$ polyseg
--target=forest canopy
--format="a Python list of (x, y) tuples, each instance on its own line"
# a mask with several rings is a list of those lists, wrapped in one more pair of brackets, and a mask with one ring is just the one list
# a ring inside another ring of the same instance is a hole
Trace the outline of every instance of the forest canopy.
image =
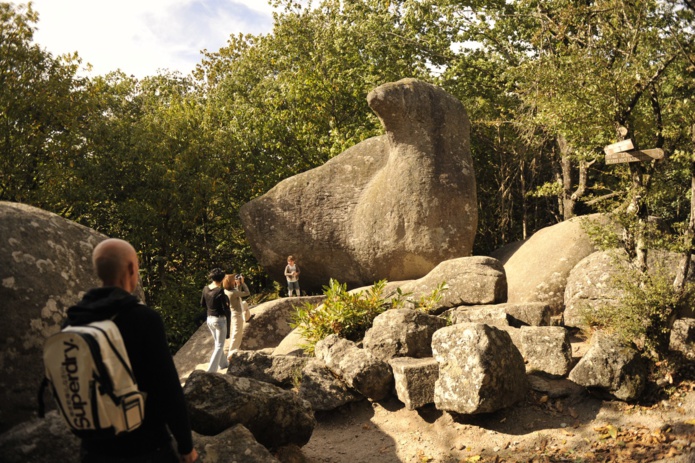
[[(658, 246), (676, 246), (689, 219), (691, 161), (694, 149), (691, 129), (695, 121), (695, 4), (690, 0), (468, 0), (326, 0), (303, 6), (287, 0), (278, 0), (272, 33), (264, 35), (232, 35), (221, 50), (203, 52), (196, 70), (188, 76), (166, 71), (138, 80), (117, 70), (102, 76), (84, 77), (79, 52), (55, 57), (33, 40), (41, 15), (29, 5), (0, 2), (0, 200), (22, 202), (43, 208), (109, 235), (129, 240), (139, 251), (148, 303), (163, 314), (173, 348), (184, 342), (195, 328), (200, 288), (210, 267), (219, 266), (249, 275), (256, 292), (273, 288), (250, 252), (238, 215), (238, 208), (286, 178), (318, 166), (362, 140), (382, 133), (382, 126), (366, 104), (366, 93), (381, 84), (413, 76), (441, 87), (462, 101), (472, 122), (472, 148), (481, 207), (474, 254), (486, 254), (503, 245), (523, 239), (542, 227), (585, 213), (620, 210), (637, 201), (641, 214), (656, 217), (664, 234), (652, 241)], [(619, 140), (618, 127), (624, 127), (637, 148), (663, 148), (665, 160), (635, 164), (605, 165), (602, 147)]]

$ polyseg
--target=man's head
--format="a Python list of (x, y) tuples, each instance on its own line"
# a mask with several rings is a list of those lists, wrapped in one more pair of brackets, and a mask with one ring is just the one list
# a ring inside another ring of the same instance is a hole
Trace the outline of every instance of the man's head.
[(209, 276), (209, 277), (212, 281), (217, 282), (217, 283), (222, 282), (226, 275), (224, 271), (220, 268), (215, 268), (210, 271)]
[(97, 275), (102, 282), (104, 286), (114, 286), (119, 287), (130, 293), (136, 289), (139, 279), (139, 267), (137, 254), (132, 245), (125, 241), (120, 239), (107, 239), (98, 244), (94, 249), (92, 257), (92, 261)]

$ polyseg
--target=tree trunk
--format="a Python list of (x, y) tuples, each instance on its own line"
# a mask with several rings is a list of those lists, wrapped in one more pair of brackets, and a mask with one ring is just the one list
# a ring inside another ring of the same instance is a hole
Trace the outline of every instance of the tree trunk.
[(571, 190), (572, 186), (571, 172), (572, 172), (571, 160), (569, 156), (571, 152), (571, 148), (569, 144), (563, 136), (558, 136), (557, 141), (560, 152), (561, 162), (562, 188), (562, 210), (563, 220), (567, 220), (575, 216), (575, 208), (576, 202), (573, 198)]
[(562, 191), (561, 208), (563, 216), (563, 220), (567, 220), (575, 216), (576, 203), (585, 195), (588, 178), (588, 169), (595, 161), (580, 160), (578, 165), (579, 175), (577, 188), (572, 192), (572, 161), (570, 155), (572, 150), (570, 145), (563, 136), (558, 136), (557, 141), (561, 158), (561, 167), (562, 179), (561, 177)]
[(632, 245), (632, 255), (635, 264), (640, 271), (646, 272), (647, 268), (647, 249), (645, 236), (646, 214), (646, 209), (643, 203), (644, 190), (643, 179), (643, 168), (640, 163), (636, 162), (629, 165), (632, 181), (632, 193), (627, 212), (635, 215), (637, 224), (634, 234), (628, 231), (629, 238), (627, 241), (628, 245)]

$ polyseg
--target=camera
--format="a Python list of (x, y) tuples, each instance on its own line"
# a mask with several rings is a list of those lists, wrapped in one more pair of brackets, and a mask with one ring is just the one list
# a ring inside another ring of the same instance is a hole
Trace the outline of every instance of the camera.
[(242, 274), (236, 274), (235, 277), (236, 280), (238, 280), (244, 277), (243, 276)]

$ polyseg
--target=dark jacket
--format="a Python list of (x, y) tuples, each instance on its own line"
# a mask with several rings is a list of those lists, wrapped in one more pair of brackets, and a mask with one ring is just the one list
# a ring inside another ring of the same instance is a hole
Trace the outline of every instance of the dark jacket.
[(211, 289), (207, 284), (203, 289), (200, 303), (202, 307), (207, 309), (207, 315), (217, 317), (226, 317), (226, 335), (227, 340), (230, 336), (231, 320), (231, 315), (230, 302), (222, 286), (216, 287)]
[(138, 299), (120, 288), (112, 287), (91, 289), (78, 304), (68, 309), (66, 325), (79, 325), (115, 316), (114, 321), (121, 333), (139, 389), (146, 393), (145, 414), (143, 424), (137, 429), (106, 440), (82, 439), (82, 446), (88, 453), (122, 457), (130, 457), (146, 453), (168, 444), (170, 437), (167, 427), (175, 437), (180, 454), (190, 453), (193, 449), (191, 429), (185, 400), (173, 359), (169, 351), (162, 319), (157, 312), (140, 303)]
[(207, 285), (203, 289), (201, 299), (201, 307), (206, 308), (208, 316), (213, 316), (217, 317), (228, 316), (230, 310), (228, 297), (226, 295), (222, 286), (211, 289)]

